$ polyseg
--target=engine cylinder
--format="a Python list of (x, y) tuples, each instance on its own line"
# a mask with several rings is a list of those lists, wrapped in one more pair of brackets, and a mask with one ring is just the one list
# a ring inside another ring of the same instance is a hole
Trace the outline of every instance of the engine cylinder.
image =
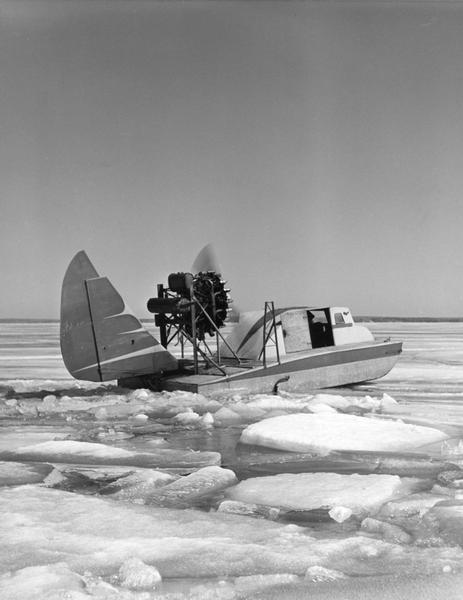
[(171, 291), (182, 295), (186, 295), (190, 291), (193, 286), (194, 280), (193, 275), (190, 273), (179, 272), (170, 274), (168, 278), (168, 286)]
[(177, 312), (178, 298), (161, 298), (153, 297), (148, 300), (147, 304), (147, 308), (149, 312), (157, 314), (171, 314)]

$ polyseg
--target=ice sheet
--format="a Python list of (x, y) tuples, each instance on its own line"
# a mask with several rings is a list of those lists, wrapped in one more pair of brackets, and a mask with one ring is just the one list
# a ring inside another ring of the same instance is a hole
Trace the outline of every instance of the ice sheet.
[[(221, 393), (209, 397), (182, 392), (158, 393), (147, 390), (128, 391), (114, 385), (77, 382), (68, 376), (59, 357), (57, 324), (49, 337), (50, 325), (9, 325), (8, 335), (15, 345), (4, 345), (0, 327), (0, 358), (2, 365), (0, 392), (0, 449), (8, 451), (66, 437), (71, 441), (95, 442), (143, 455), (162, 448), (189, 453), (189, 449), (223, 453), (225, 465), (265, 474), (294, 469), (303, 471), (337, 470), (341, 473), (387, 473), (422, 477), (433, 491), (410, 495), (387, 503), (359, 533), (351, 518), (343, 519), (350, 509), (339, 505), (329, 512), (340, 520), (335, 522), (324, 508), (313, 510), (328, 520), (322, 523), (305, 522), (306, 528), (282, 525), (282, 519), (295, 519), (302, 512), (234, 501), (221, 502), (219, 513), (212, 512), (219, 503), (209, 502), (210, 513), (127, 504), (123, 495), (143, 501), (148, 487), (154, 488), (198, 467), (182, 467), (177, 474), (150, 477), (151, 470), (129, 465), (125, 467), (54, 463), (66, 479), (61, 484), (80, 493), (72, 494), (30, 486), (3, 489), (7, 496), (0, 495), (2, 515), (0, 537), (7, 540), (0, 552), (0, 562), (14, 571), (0, 580), (0, 597), (10, 600), (60, 600), (64, 594), (72, 600), (90, 597), (129, 600), (140, 600), (144, 591), (121, 587), (120, 566), (135, 557), (161, 572), (164, 578), (155, 594), (160, 600), (182, 589), (182, 597), (196, 600), (253, 597), (282, 583), (284, 592), (274, 591), (275, 597), (290, 597), (293, 588), (319, 598), (321, 584), (342, 597), (360, 578), (345, 579), (341, 588), (336, 588), (335, 576), (374, 574), (382, 575), (374, 597), (383, 597), (381, 589), (401, 579), (404, 590), (411, 574), (449, 573), (462, 568), (461, 547), (446, 548), (445, 544), (461, 544), (460, 490), (438, 476), (453, 469), (445, 460), (462, 465), (463, 421), (463, 324), (401, 324), (371, 324), (376, 335), (406, 340), (399, 363), (386, 378), (351, 388), (304, 394), (256, 395)], [(426, 424), (453, 437), (426, 447), (422, 456), (365, 451), (331, 452), (329, 456), (291, 453), (236, 444), (241, 428), (275, 414), (320, 413), (328, 410)], [(10, 485), (35, 479), (34, 469), (51, 469), (48, 465), (22, 466), (12, 471), (10, 462), (5, 470)], [(387, 536), (399, 533), (376, 522), (398, 526), (425, 547), (386, 543)], [(92, 498), (89, 493), (100, 493), (119, 476), (117, 494)], [(183, 578), (171, 579), (170, 572)], [(88, 461), (81, 455), (73, 460)]]
[(63, 563), (75, 573), (109, 577), (117, 573), (124, 562), (133, 556), (158, 569), (163, 579), (175, 577), (216, 577), (287, 573), (303, 576), (309, 567), (318, 565), (339, 570), (348, 574), (381, 572), (387, 564), (389, 572), (439, 572), (447, 563), (454, 569), (463, 567), (463, 551), (458, 548), (409, 548), (361, 536), (327, 539), (315, 539), (304, 528), (220, 513), (204, 513), (187, 509), (178, 510), (119, 503), (110, 499), (85, 496), (29, 485), (0, 489), (0, 510), (3, 515), (0, 525), (0, 562), (4, 570)]

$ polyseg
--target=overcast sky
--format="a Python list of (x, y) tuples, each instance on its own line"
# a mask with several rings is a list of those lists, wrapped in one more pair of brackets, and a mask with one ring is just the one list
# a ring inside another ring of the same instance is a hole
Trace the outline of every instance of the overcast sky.
[(288, 2), (159, 2), (131, 0), (0, 0), (0, 104), (1, 276), (0, 317), (58, 317), (61, 281), (68, 262), (77, 251), (85, 248), (99, 273), (108, 276), (140, 317), (149, 316), (144, 306), (156, 283), (165, 281), (169, 272), (189, 269), (198, 250), (209, 241), (215, 245), (235, 300), (246, 308), (260, 308), (267, 299), (279, 304), (346, 305), (356, 314), (463, 316), (463, 4), (439, 2)]

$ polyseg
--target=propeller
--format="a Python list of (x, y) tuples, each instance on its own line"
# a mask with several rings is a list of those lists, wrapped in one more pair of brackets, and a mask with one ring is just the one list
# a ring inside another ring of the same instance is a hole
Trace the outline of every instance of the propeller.
[[(213, 245), (209, 243), (201, 249), (194, 261), (192, 267), (192, 272), (195, 274), (202, 272), (212, 271), (218, 274), (222, 275), (222, 269), (217, 254)], [(236, 303), (233, 303), (232, 317), (233, 321), (238, 321), (239, 317), (240, 311)]]
[(192, 267), (192, 272), (195, 273), (212, 271), (216, 273), (221, 274), (222, 270), (214, 248), (212, 244), (208, 244), (201, 249), (201, 250), (194, 261)]

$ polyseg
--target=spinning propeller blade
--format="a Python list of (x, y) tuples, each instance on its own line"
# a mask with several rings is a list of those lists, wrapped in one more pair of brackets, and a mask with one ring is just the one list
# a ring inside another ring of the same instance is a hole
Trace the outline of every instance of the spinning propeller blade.
[(208, 244), (204, 246), (197, 256), (193, 263), (192, 268), (192, 272), (195, 273), (213, 271), (218, 274), (222, 274), (222, 270), (214, 248), (212, 244)]
[[(193, 273), (212, 271), (222, 276), (222, 269), (217, 254), (213, 245), (209, 243), (201, 249), (193, 263), (192, 268)], [(232, 321), (238, 321), (239, 319), (240, 310), (236, 303), (233, 300)]]

